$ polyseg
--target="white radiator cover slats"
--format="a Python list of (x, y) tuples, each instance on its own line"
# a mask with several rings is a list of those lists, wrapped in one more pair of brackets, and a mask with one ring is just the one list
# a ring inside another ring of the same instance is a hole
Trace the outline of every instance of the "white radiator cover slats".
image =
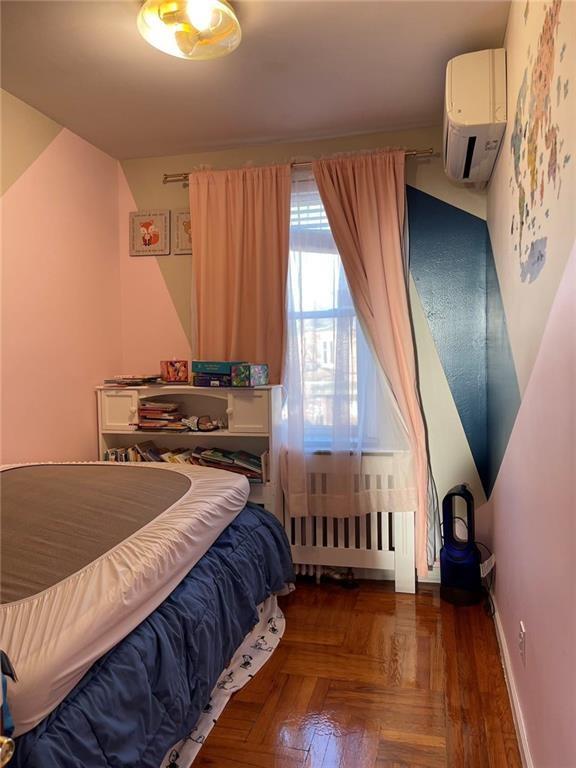
[[(376, 511), (365, 515), (346, 518), (334, 518), (317, 515), (304, 518), (292, 518), (285, 514), (285, 527), (292, 549), (292, 556), (298, 572), (308, 574), (318, 573), (317, 566), (386, 570), (394, 571), (397, 591), (414, 593), (415, 589), (414, 550), (414, 512), (405, 513)], [(365, 474), (356, 478), (356, 490), (360, 487), (361, 479), (365, 489), (381, 492), (383, 488), (391, 489), (393, 485), (391, 476)], [(326, 472), (317, 472), (310, 475), (311, 496), (325, 496), (327, 487)], [(323, 507), (321, 503), (313, 505), (317, 509)]]

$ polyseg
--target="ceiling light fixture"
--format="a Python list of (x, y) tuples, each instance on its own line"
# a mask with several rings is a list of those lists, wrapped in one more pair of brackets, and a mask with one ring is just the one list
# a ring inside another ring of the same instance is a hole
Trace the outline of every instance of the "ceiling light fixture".
[(241, 42), (241, 28), (233, 8), (226, 0), (145, 0), (138, 14), (137, 25), (140, 33), (148, 43), (166, 53), (181, 58), (192, 60), (206, 60), (224, 56), (235, 50)]

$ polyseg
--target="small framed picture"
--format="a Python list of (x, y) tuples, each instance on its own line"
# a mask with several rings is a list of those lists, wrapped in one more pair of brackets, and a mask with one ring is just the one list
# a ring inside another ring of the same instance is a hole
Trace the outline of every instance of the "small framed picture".
[(173, 253), (181, 255), (192, 253), (191, 236), (191, 218), (189, 210), (180, 210), (173, 212), (174, 244)]
[(170, 254), (170, 210), (156, 210), (154, 211), (139, 211), (130, 213), (130, 256), (165, 255)]

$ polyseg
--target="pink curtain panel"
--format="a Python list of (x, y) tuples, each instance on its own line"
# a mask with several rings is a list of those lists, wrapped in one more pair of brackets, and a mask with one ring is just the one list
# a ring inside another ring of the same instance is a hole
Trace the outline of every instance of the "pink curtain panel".
[(282, 380), (286, 326), (286, 280), (288, 260), (291, 182), (289, 165), (216, 171), (206, 170), (190, 174), (191, 233), (197, 312), (197, 342), (196, 355), (199, 359), (242, 360), (257, 363), (269, 363), (270, 383), (277, 384)]
[(416, 559), (418, 571), (422, 575), (427, 572), (426, 542), (427, 529), (428, 464), (424, 424), (417, 387), (415, 352), (411, 328), (409, 304), (403, 257), (403, 238), (405, 214), (405, 157), (402, 149), (352, 155), (317, 161), (312, 166), (333, 234), (340, 253), (357, 313), (392, 389), (409, 434), (415, 464), (417, 493), (416, 526)]

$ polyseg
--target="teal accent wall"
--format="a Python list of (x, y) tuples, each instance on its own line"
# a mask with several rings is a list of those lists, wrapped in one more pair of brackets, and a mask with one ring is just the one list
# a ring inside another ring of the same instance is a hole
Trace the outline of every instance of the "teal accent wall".
[(486, 222), (482, 219), (412, 187), (407, 187), (410, 256), (410, 268), (475, 464), (486, 494), (490, 494), (504, 454), (520, 403), (520, 395), (508, 335), (505, 316)]
[(409, 186), (407, 192), (410, 254), (410, 269), (422, 303), (481, 481), (486, 492), (489, 484), (489, 471), (487, 421), (486, 314), (486, 244), (487, 228), (484, 220)]

